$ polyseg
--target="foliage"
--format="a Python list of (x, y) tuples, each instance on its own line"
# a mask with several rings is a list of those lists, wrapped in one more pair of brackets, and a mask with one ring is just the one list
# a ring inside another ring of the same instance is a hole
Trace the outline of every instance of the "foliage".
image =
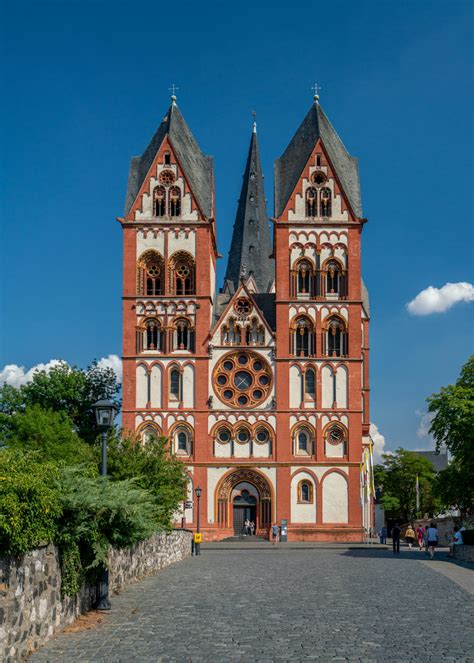
[(63, 509), (59, 527), (59, 542), (67, 546), (74, 542), (79, 546), (84, 572), (106, 563), (109, 546), (123, 547), (131, 545), (146, 538), (158, 530), (158, 519), (156, 506), (151, 495), (136, 485), (133, 479), (114, 482), (105, 477), (88, 476), (82, 469), (70, 467), (61, 470), (60, 497)]
[(439, 499), (443, 508), (448, 509), (452, 508), (459, 509), (462, 519), (470, 512), (474, 503), (474, 484), (471, 478), (459, 463), (455, 459), (443, 470), (436, 477), (433, 488), (434, 492)]
[(74, 430), (72, 422), (64, 412), (55, 412), (43, 409), (38, 405), (32, 405), (9, 416), (0, 412), (0, 434), (3, 445), (13, 449), (22, 449), (26, 451), (38, 451), (38, 459), (62, 462), (66, 464), (85, 463), (92, 463), (94, 459), (93, 451), (90, 446), (83, 442)]
[(50, 462), (41, 462), (36, 453), (24, 453), (14, 450), (1, 450), (0, 455), (0, 550), (13, 555), (20, 555), (43, 543), (53, 542), (57, 535), (58, 520), (62, 512), (62, 506), (57, 487), (59, 471), (56, 465)]
[(181, 461), (169, 453), (169, 447), (167, 439), (163, 437), (150, 439), (145, 446), (138, 439), (115, 437), (109, 440), (108, 451), (108, 467), (110, 476), (115, 480), (121, 480), (134, 477), (137, 485), (147, 490), (153, 495), (158, 512), (160, 525), (167, 528), (171, 527), (172, 520), (186, 493), (187, 478), (184, 466)]
[[(451, 473), (446, 472), (439, 482), (440, 495), (445, 503), (451, 502), (451, 506), (463, 504), (465, 509), (472, 509), (474, 504), (472, 490), (474, 483), (474, 354), (461, 369), (461, 373), (455, 384), (444, 387), (438, 393), (431, 396), (427, 399), (429, 412), (434, 414), (430, 430), (436, 442), (437, 450), (444, 444), (454, 457), (458, 471), (453, 469)], [(450, 487), (448, 479), (456, 476), (460, 479), (459, 483), (454, 482)], [(459, 492), (463, 487), (463, 495)]]
[(437, 510), (439, 505), (433, 494), (432, 485), (436, 474), (432, 463), (427, 459), (412, 452), (400, 448), (393, 454), (383, 454), (383, 465), (376, 468), (376, 479), (377, 485), (382, 485), (381, 503), (384, 510), (390, 512), (391, 516), (405, 522), (413, 518), (416, 514), (416, 478), (418, 474), (421, 513), (431, 513)]
[(61, 362), (49, 371), (38, 371), (34, 373), (31, 381), (17, 389), (7, 385), (0, 389), (0, 411), (8, 415), (24, 410), (28, 406), (38, 405), (47, 410), (65, 413), (71, 420), (79, 437), (89, 443), (93, 443), (97, 436), (98, 432), (91, 407), (98, 400), (106, 398), (115, 399), (120, 388), (114, 371), (110, 368), (99, 368), (96, 361), (85, 370), (70, 366), (65, 362)]
[(63, 543), (59, 546), (61, 570), (61, 592), (62, 596), (74, 596), (79, 591), (85, 575), (82, 563), (79, 546), (73, 539)]

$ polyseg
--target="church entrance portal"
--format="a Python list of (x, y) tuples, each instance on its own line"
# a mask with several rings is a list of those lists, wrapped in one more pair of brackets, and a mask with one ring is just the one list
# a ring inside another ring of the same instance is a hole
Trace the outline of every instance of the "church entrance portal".
[(266, 478), (259, 473), (249, 468), (241, 468), (225, 476), (217, 490), (217, 511), (219, 528), (233, 531), (234, 535), (243, 535), (245, 520), (253, 521), (255, 525), (255, 534), (262, 536), (268, 536), (272, 515), (270, 486)]
[(245, 488), (241, 490), (240, 494), (235, 495), (233, 502), (233, 519), (234, 535), (240, 535), (245, 533), (244, 528), (246, 520), (255, 524), (256, 518), (256, 512), (257, 498), (250, 494), (249, 490)]

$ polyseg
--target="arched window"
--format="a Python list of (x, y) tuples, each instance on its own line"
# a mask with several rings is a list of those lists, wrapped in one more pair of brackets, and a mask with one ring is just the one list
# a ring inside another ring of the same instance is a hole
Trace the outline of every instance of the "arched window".
[(311, 217), (313, 218), (318, 216), (317, 203), (317, 189), (313, 187), (309, 187), (306, 191), (306, 217)]
[(160, 436), (160, 432), (158, 428), (153, 424), (149, 424), (142, 428), (140, 432), (140, 435), (142, 442), (144, 445), (152, 443), (157, 440)]
[(293, 346), (292, 352), (296, 356), (302, 357), (307, 356), (312, 356), (314, 353), (314, 332), (313, 323), (309, 319), (303, 316), (296, 320), (293, 326), (292, 332)]
[(154, 188), (153, 195), (153, 212), (155, 216), (160, 217), (165, 216), (166, 212), (166, 191), (163, 186), (159, 185)]
[(348, 353), (348, 336), (346, 326), (343, 320), (337, 316), (331, 316), (327, 322), (326, 329), (326, 352), (327, 356), (346, 356)]
[(306, 295), (313, 295), (313, 290), (314, 272), (313, 265), (307, 260), (303, 260), (298, 263), (297, 268), (297, 294)]
[(175, 450), (177, 454), (186, 455), (190, 455), (192, 452), (192, 438), (191, 431), (185, 426), (180, 426), (175, 429), (174, 437), (175, 443)]
[(236, 324), (235, 319), (231, 317), (228, 321), (228, 325), (223, 327), (223, 344), (228, 345), (241, 345), (241, 329), (240, 325)]
[(321, 188), (320, 199), (320, 217), (327, 218), (331, 217), (332, 211), (331, 192), (328, 187)]
[(231, 439), (231, 432), (228, 427), (223, 426), (218, 429), (217, 434), (216, 436), (218, 441), (223, 444), (227, 444)]
[(309, 368), (305, 371), (304, 378), (304, 400), (310, 401), (314, 401), (316, 399), (315, 384), (316, 380), (315, 379), (315, 372), (313, 368)]
[(347, 274), (340, 262), (335, 259), (331, 259), (324, 265), (325, 277), (325, 286), (326, 294), (336, 294), (341, 298), (347, 296)]
[(170, 371), (170, 382), (169, 384), (170, 400), (180, 401), (182, 397), (182, 377), (181, 372), (175, 368)]
[(313, 486), (311, 482), (307, 480), (299, 481), (298, 488), (298, 502), (305, 503), (313, 503)]
[(160, 322), (154, 319), (150, 319), (145, 321), (144, 344), (144, 350), (154, 350), (163, 351), (163, 341), (164, 335), (161, 326)]
[(187, 351), (194, 352), (194, 332), (189, 321), (184, 318), (178, 318), (174, 323), (174, 338), (173, 349), (176, 350)]
[(181, 193), (180, 188), (176, 186), (172, 186), (169, 190), (169, 217), (179, 217), (181, 214)]
[(311, 455), (312, 451), (312, 438), (309, 430), (305, 426), (297, 429), (295, 433), (295, 437), (294, 452), (297, 456), (298, 454), (305, 455)]
[(182, 251), (176, 254), (170, 259), (171, 283), (173, 294), (180, 296), (186, 295), (195, 294), (195, 264), (191, 255)]
[(141, 295), (154, 296), (163, 295), (164, 261), (161, 255), (156, 250), (147, 250), (140, 258), (137, 265), (137, 293)]

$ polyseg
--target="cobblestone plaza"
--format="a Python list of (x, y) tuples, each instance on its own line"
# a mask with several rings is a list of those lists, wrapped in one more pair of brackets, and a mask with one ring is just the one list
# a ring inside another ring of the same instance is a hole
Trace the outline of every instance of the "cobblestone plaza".
[(431, 564), (423, 553), (404, 551), (396, 557), (386, 550), (285, 548), (230, 549), (222, 543), (221, 548), (204, 550), (202, 556), (189, 559), (126, 589), (122, 594), (112, 598), (113, 608), (101, 624), (90, 630), (60, 635), (31, 657), (32, 662), (49, 661), (296, 661), (305, 659), (364, 661), (474, 661), (474, 613), (472, 599), (472, 571), (448, 562), (442, 554)]

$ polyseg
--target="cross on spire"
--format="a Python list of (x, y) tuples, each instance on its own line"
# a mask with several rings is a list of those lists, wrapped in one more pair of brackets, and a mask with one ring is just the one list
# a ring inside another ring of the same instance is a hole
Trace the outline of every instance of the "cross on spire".
[(252, 115), (254, 119), (253, 124), (253, 133), (256, 133), (256, 126), (257, 128), (256, 121), (256, 117), (257, 115), (256, 111), (252, 111)]
[(176, 100), (176, 91), (180, 88), (176, 86), (175, 86), (174, 82), (171, 87), (169, 89), (172, 93), (172, 94), (171, 98), (174, 103)]
[(321, 90), (321, 86), (320, 86), (316, 83), (314, 83), (311, 89), (313, 90), (314, 96), (313, 95), (314, 101), (318, 101), (319, 99), (319, 91)]

